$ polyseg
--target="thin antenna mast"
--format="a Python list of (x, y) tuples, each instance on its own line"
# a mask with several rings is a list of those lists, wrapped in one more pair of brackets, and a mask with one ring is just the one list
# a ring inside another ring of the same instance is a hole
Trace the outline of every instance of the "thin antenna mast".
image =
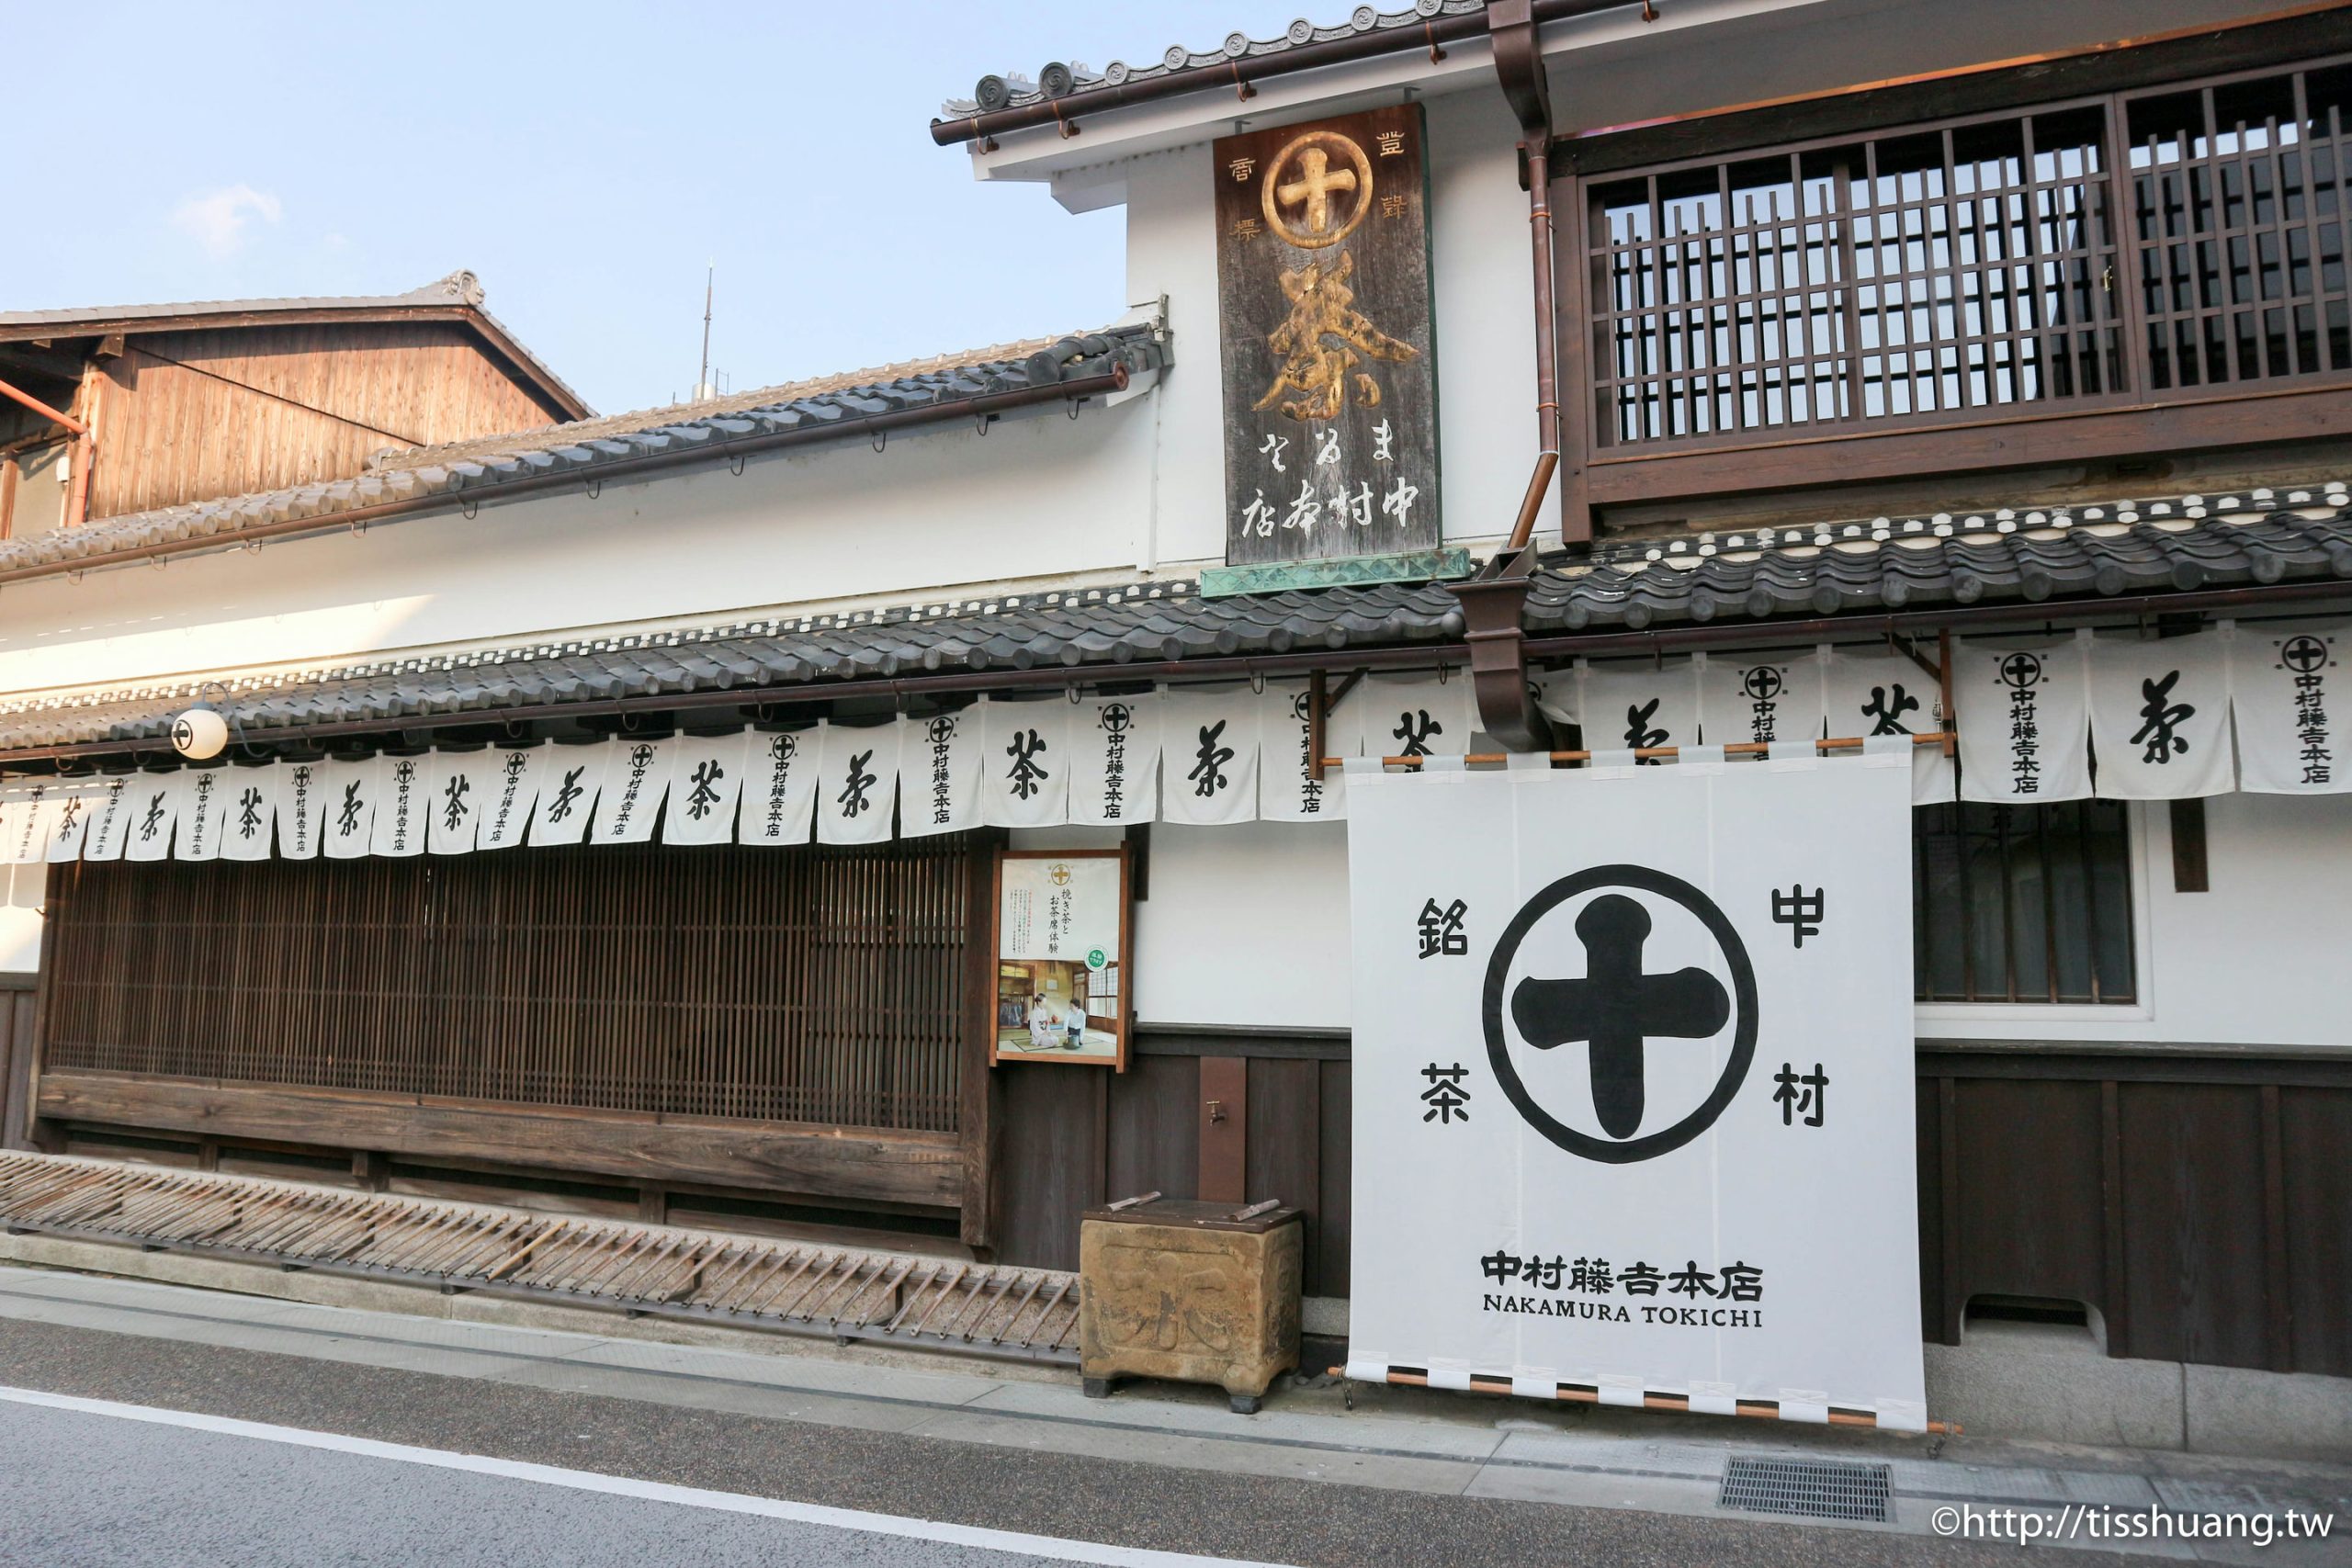
[(707, 271), (706, 303), (700, 371), (696, 381), (695, 396), (696, 400), (705, 400), (716, 395), (709, 379), (709, 348), (713, 296), (715, 286), (715, 259), (708, 264)]

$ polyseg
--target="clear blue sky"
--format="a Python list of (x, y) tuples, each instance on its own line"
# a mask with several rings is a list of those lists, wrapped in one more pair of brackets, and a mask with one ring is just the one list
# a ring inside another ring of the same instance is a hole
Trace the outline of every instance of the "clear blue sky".
[(987, 71), (1031, 73), (1049, 60), (1153, 62), (1171, 41), (1204, 50), (1233, 29), (1271, 37), (1304, 6), (1320, 23), (1345, 17), (1341, 0), (1149, 0), (1146, 3), (818, 0), (687, 6), (576, 0), (562, 4), (157, 4), (8, 5), (12, 190), (0, 241), (0, 310), (260, 296), (399, 293), (465, 266), (482, 276), (492, 310), (602, 411), (646, 407), (688, 392), (696, 368), (705, 261), (718, 267), (713, 360), (736, 389), (1108, 321), (1124, 310), (1121, 213), (1066, 214), (1037, 186), (978, 184), (963, 152), (933, 145), (927, 121)]

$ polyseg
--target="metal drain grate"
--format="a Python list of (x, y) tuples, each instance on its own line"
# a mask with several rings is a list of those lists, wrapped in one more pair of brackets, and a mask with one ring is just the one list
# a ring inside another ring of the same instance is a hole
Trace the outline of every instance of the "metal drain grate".
[(1889, 1519), (1890, 1468), (1887, 1464), (1792, 1460), (1733, 1459), (1728, 1461), (1718, 1500), (1719, 1507), (1850, 1521), (1885, 1522)]

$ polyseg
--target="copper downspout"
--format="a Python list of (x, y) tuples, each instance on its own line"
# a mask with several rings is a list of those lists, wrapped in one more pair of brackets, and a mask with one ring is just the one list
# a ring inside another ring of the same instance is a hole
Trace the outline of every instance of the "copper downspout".
[(1533, 289), (1538, 457), (1517, 516), (1503, 548), (1470, 581), (1451, 586), (1464, 608), (1474, 688), (1482, 728), (1516, 752), (1552, 750), (1551, 728), (1534, 705), (1528, 678), (1521, 614), (1536, 560), (1532, 539), (1561, 457), (1552, 216), (1547, 197), (1552, 134), (1549, 92), (1533, 0), (1489, 0), (1486, 12), (1498, 81), (1521, 128), (1521, 178), (1530, 197), (1530, 229)]
[(64, 519), (68, 526), (85, 521), (90, 470), (95, 459), (95, 439), (87, 425), (21, 390), (5, 380), (0, 380), (0, 394), (62, 426), (75, 437), (73, 468)]

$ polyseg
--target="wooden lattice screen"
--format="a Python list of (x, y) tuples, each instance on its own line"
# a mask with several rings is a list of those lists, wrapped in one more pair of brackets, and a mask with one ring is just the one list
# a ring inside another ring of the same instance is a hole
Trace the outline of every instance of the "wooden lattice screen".
[(2352, 175), (2344, 154), (2352, 65), (2330, 62), (1786, 145), (1594, 176), (1581, 205), (1588, 309), (1585, 438), (1597, 448), (1696, 449), (1801, 436), (1942, 426), (2129, 406), (2154, 394), (2210, 398), (2253, 382), (2290, 382), (2352, 373), (2352, 282), (2345, 267)]
[(485, 1101), (928, 1132), (957, 1130), (960, 1067), (971, 1015), (964, 985), (969, 943), (987, 940), (967, 835), (834, 849), (599, 847), (529, 849), (441, 859), (133, 864), (85, 863), (58, 868), (49, 902), (54, 930), (42, 1069), (114, 1071), (248, 1083), (395, 1092)]

